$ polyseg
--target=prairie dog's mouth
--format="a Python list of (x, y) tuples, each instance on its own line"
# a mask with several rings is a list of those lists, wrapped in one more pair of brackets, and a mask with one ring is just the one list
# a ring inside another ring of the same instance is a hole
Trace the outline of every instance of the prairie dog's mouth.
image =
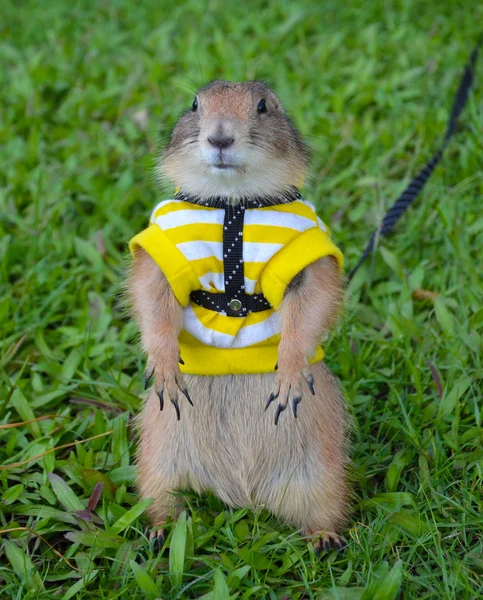
[(222, 173), (229, 174), (239, 170), (241, 166), (231, 163), (219, 162), (217, 163), (213, 163), (210, 165), (212, 173)]
[(232, 148), (222, 149), (217, 149), (202, 144), (201, 149), (201, 159), (213, 174), (219, 174), (223, 172), (229, 174), (239, 170), (240, 166), (240, 157), (236, 151)]
[(223, 163), (217, 163), (211, 166), (215, 167), (213, 168), (220, 169), (235, 169), (236, 167), (235, 165)]

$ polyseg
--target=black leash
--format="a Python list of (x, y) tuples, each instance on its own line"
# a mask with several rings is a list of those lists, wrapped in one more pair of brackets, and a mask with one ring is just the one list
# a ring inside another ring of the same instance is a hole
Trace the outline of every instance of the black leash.
[(348, 277), (350, 281), (363, 263), (373, 251), (377, 239), (390, 233), (396, 223), (417, 197), (440, 161), (449, 142), (456, 130), (458, 119), (466, 104), (474, 78), (474, 69), (480, 47), (483, 41), (483, 36), (481, 36), (474, 48), (466, 65), (462, 79), (455, 97), (443, 142), (435, 154), (411, 181), (387, 212), (378, 228), (372, 235), (356, 266), (352, 269)]

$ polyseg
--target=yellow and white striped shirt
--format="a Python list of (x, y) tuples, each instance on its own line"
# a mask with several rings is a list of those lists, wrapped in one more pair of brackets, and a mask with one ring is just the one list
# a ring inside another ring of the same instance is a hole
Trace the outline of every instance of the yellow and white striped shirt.
[[(140, 246), (153, 258), (165, 275), (178, 301), (184, 309), (184, 327), (179, 337), (180, 351), (183, 361), (181, 371), (201, 375), (216, 375), (236, 373), (256, 373), (273, 371), (276, 365), (280, 335), (279, 308), (287, 286), (296, 274), (309, 264), (324, 256), (335, 256), (342, 269), (343, 260), (341, 252), (331, 241), (328, 230), (318, 217), (312, 204), (301, 199), (282, 204), (235, 210), (233, 219), (239, 218), (242, 225), (239, 234), (242, 240), (243, 256), (242, 261), (244, 290), (245, 294), (263, 294), (273, 308), (241, 317), (235, 317), (199, 306), (190, 300), (190, 294), (197, 290), (215, 293), (225, 293), (225, 276), (231, 278), (224, 270), (223, 237), (225, 210), (175, 199), (159, 202), (152, 213), (149, 227), (133, 238), (130, 243), (131, 253)], [(310, 362), (316, 362), (324, 357), (320, 346)]]

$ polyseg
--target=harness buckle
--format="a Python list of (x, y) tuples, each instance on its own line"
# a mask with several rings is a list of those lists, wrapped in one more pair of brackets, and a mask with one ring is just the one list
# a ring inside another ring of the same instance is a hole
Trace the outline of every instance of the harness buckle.
[(232, 311), (236, 312), (240, 311), (242, 307), (242, 302), (238, 299), (235, 298), (231, 299), (229, 303), (229, 307)]

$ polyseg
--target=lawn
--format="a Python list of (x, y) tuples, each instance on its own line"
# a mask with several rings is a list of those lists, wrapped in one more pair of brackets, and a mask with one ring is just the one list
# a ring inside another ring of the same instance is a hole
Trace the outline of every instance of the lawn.
[(345, 320), (326, 346), (326, 361), (341, 380), (353, 422), (351, 478), (354, 492), (353, 510), (345, 533), (347, 549), (316, 557), (311, 544), (264, 512), (230, 511), (215, 498), (186, 496), (187, 510), (170, 529), (166, 548), (154, 554), (145, 538), (146, 517), (135, 492), (135, 416), (142, 401), (143, 357), (138, 346), (136, 327), (121, 302), (129, 238), (143, 227), (155, 202), (173, 191), (159, 188), (153, 173), (154, 158), (179, 113), (190, 106), (195, 88), (212, 79), (265, 79), (276, 89), (313, 150), (312, 176), (303, 192), (316, 204), (352, 267), (383, 213), (438, 145), (463, 68), (483, 22), (482, 3), (395, 1), (248, 2), (145, 0), (17, 2), (2, 0), (0, 22), (0, 370), (0, 595), (1, 599), (148, 598), (377, 600), (404, 599), (475, 599), (483, 597), (483, 437), (481, 403), (483, 384), (483, 283), (481, 261), (483, 238), (483, 59), (457, 134), (421, 197), (350, 283)]

